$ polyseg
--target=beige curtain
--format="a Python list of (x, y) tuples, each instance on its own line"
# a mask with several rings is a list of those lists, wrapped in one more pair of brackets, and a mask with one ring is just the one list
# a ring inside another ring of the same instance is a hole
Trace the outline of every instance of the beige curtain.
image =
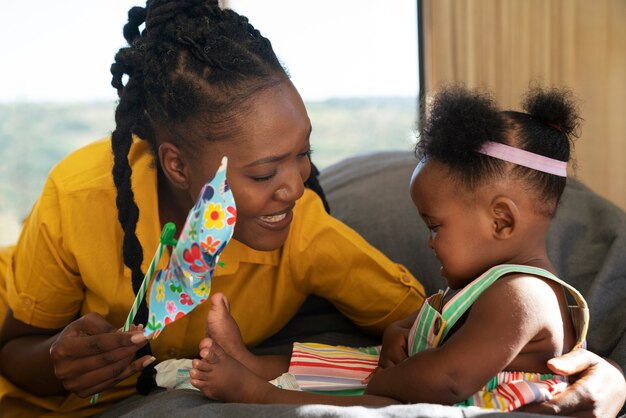
[(595, 191), (626, 210), (626, 0), (423, 0), (423, 16), (425, 87), (427, 93), (434, 91), (443, 82), (462, 82), (471, 87), (487, 88), (492, 91), (501, 106), (519, 110), (519, 101), (531, 82), (571, 89), (580, 101), (580, 111), (584, 120), (580, 139), (576, 141), (576, 176)]

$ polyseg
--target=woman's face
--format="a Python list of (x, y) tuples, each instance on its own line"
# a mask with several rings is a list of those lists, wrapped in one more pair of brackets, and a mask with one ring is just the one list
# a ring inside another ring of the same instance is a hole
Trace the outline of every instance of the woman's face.
[(488, 214), (488, 207), (483, 204), (479, 195), (475, 195), (465, 190), (451, 178), (445, 166), (435, 161), (427, 161), (419, 164), (414, 171), (410, 188), (413, 201), (430, 232), (428, 243), (441, 264), (441, 273), (447, 280), (450, 288), (461, 288), (493, 265), (493, 241), (491, 237), (491, 220)]
[(247, 110), (235, 119), (235, 137), (219, 141), (196, 141), (203, 144), (190, 169), (190, 185), (189, 190), (194, 201), (203, 185), (212, 178), (223, 156), (228, 156), (227, 179), (232, 190), (237, 208), (237, 221), (233, 237), (256, 250), (274, 250), (283, 245), (287, 237), (293, 216), (292, 208), (304, 192), (304, 181), (310, 176), (310, 144), (311, 124), (301, 97), (291, 82), (286, 81), (258, 93), (245, 105)]

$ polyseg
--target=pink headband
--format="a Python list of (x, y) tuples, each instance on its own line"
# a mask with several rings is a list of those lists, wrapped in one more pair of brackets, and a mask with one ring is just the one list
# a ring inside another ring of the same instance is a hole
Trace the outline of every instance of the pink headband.
[(561, 161), (540, 155), (504, 144), (491, 141), (487, 141), (478, 152), (495, 158), (513, 163), (536, 170), (562, 177), (567, 177), (567, 162)]

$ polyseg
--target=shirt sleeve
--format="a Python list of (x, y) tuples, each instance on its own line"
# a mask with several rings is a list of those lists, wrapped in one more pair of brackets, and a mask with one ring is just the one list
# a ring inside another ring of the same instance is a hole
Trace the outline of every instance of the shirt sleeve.
[(41, 328), (58, 329), (75, 319), (78, 314), (84, 295), (84, 288), (74, 259), (67, 246), (68, 229), (66, 225), (67, 217), (62, 208), (61, 200), (58, 188), (53, 179), (49, 176), (41, 195), (24, 224), (22, 232), (14, 252), (12, 266), (7, 269), (7, 300), (15, 318), (27, 324)]
[(289, 253), (293, 277), (311, 293), (316, 294), (330, 301), (346, 316), (365, 331), (379, 335), (390, 323), (404, 318), (420, 308), (425, 298), (424, 288), (404, 266), (394, 262), (370, 244), (355, 231), (326, 213), (318, 197), (303, 199), (298, 215), (300, 219), (292, 232), (295, 241), (290, 243)]

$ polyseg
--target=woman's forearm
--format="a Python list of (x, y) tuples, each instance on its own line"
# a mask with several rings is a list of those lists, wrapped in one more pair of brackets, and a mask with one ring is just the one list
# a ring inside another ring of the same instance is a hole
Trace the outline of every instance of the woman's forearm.
[(55, 375), (49, 352), (52, 344), (57, 336), (48, 336), (36, 335), (16, 338), (5, 343), (0, 354), (0, 363), (3, 375), (18, 387), (39, 396), (63, 395), (67, 393), (59, 379)]

